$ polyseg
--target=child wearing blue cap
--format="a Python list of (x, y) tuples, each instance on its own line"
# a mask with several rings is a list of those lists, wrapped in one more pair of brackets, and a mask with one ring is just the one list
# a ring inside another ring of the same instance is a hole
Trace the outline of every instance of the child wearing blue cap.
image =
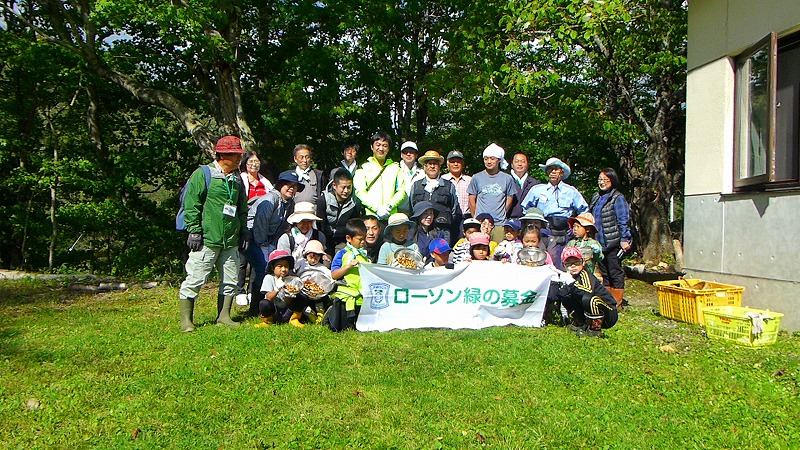
[(517, 263), (517, 254), (522, 247), (522, 243), (519, 238), (521, 227), (521, 222), (517, 219), (512, 219), (507, 221), (503, 227), (504, 229), (504, 240), (498, 244), (493, 254), (493, 259), (499, 261)]
[(431, 241), (428, 248), (430, 256), (429, 262), (423, 267), (426, 268), (443, 267), (449, 263), (450, 256), (452, 249), (444, 238), (438, 238)]

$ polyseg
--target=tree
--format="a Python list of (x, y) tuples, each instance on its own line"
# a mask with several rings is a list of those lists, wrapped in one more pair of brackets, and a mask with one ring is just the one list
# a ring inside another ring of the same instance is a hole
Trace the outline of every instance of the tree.
[[(200, 148), (211, 154), (215, 134), (238, 134), (249, 148), (255, 146), (242, 103), (238, 66), (240, 57), (239, 49), (242, 38), (240, 27), (242, 8), (239, 2), (168, 2), (49, 0), (21, 0), (13, 11), (40, 36), (78, 56), (91, 73), (122, 88), (139, 101), (166, 109), (189, 133)], [(183, 100), (180, 89), (188, 84), (196, 86), (205, 97), (206, 104), (195, 100), (192, 105)]]
[(593, 130), (603, 137), (613, 149), (623, 175), (633, 188), (631, 203), (645, 260), (657, 260), (674, 253), (668, 216), (670, 198), (681, 193), (683, 181), (683, 137), (685, 125), (685, 110), (687, 6), (684, 0), (610, 0), (603, 2), (548, 0), (524, 0), (508, 3), (501, 23), (509, 35), (504, 44), (509, 57), (504, 88), (517, 94), (536, 97), (557, 87), (564, 90), (562, 99), (581, 104), (581, 115), (588, 125), (600, 126)]

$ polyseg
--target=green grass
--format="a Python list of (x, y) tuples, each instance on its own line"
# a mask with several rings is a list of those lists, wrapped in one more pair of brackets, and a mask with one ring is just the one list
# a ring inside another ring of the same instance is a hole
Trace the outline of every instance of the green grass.
[[(0, 448), (417, 448), (742, 448), (765, 449), (796, 448), (800, 440), (800, 383), (800, 338), (782, 333), (775, 345), (760, 349), (741, 348), (705, 338), (702, 328), (659, 317), (654, 288), (637, 282), (626, 293), (632, 304), (605, 339), (578, 338), (563, 328), (526, 329), (513, 327), (479, 330), (418, 330), (381, 333), (332, 333), (316, 325), (300, 329), (283, 325), (266, 328), (214, 326), (216, 291), (209, 285), (198, 301), (196, 333), (184, 334), (178, 330), (177, 288), (169, 287), (94, 295), (69, 291), (61, 284), (38, 281), (2, 281), (0, 293)], [(660, 349), (666, 344), (675, 349), (674, 354)]]

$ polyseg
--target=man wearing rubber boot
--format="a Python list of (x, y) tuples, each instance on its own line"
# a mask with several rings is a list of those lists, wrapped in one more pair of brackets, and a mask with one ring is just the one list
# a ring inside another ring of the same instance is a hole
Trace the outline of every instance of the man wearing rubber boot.
[(186, 230), (190, 233), (186, 243), (191, 251), (185, 266), (187, 276), (180, 287), (179, 296), (182, 332), (194, 332), (193, 314), (194, 304), (201, 288), (210, 273), (216, 267), (220, 277), (217, 306), (219, 312), (215, 323), (231, 326), (239, 326), (230, 317), (230, 310), (237, 282), (241, 237), (245, 235), (247, 216), (247, 200), (240, 178), (234, 171), (239, 167), (244, 151), (237, 136), (224, 136), (215, 145), (215, 161), (208, 165), (210, 173), (210, 183), (206, 183), (204, 171), (199, 167), (192, 175), (185, 193), (184, 201)]
[(584, 258), (582, 252), (577, 247), (567, 246), (562, 253), (562, 259), (566, 272), (559, 273), (558, 278), (559, 286), (557, 298), (566, 309), (572, 323), (567, 327), (580, 336), (589, 336), (593, 337), (602, 336), (602, 329), (610, 328), (616, 324), (618, 317), (617, 303), (611, 294), (596, 277), (584, 268)]

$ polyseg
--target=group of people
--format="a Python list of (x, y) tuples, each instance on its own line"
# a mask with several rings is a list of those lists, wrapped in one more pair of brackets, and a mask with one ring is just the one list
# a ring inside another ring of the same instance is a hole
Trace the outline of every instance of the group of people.
[[(327, 323), (334, 329), (353, 328), (361, 305), (359, 262), (405, 266), (414, 255), (427, 267), (443, 266), (490, 259), (511, 263), (520, 262), (522, 248), (538, 249), (557, 274), (548, 300), (550, 310), (561, 304), (577, 332), (592, 334), (613, 324), (622, 305), (624, 281), (620, 260), (631, 245), (628, 204), (618, 189), (619, 179), (612, 168), (603, 169), (598, 178), (598, 190), (588, 204), (578, 190), (564, 182), (572, 174), (569, 166), (556, 157), (541, 165), (549, 180), (542, 184), (530, 175), (528, 157), (523, 151), (513, 154), (509, 173), (504, 148), (492, 143), (483, 151), (484, 170), (471, 176), (464, 174), (464, 154), (452, 150), (444, 157), (434, 149), (420, 155), (417, 144), (408, 140), (400, 146), (400, 160), (396, 162), (389, 157), (392, 141), (389, 135), (379, 131), (370, 138), (371, 156), (358, 165), (359, 144), (347, 143), (342, 147), (342, 162), (327, 175), (313, 166), (312, 149), (304, 143), (293, 148), (294, 169), (281, 172), (273, 184), (260, 173), (261, 161), (257, 154), (245, 152), (236, 136), (225, 136), (215, 144), (215, 161), (191, 174), (183, 201), (190, 253), (186, 265), (187, 276), (180, 289), (181, 330), (193, 331), (194, 302), (202, 285), (215, 266), (220, 275), (217, 324), (239, 326), (229, 315), (236, 294), (249, 306), (249, 315), (261, 318), (258, 327), (281, 321), (300, 327), (309, 321), (322, 321), (323, 312), (335, 307), (337, 324)], [(331, 279), (337, 286), (330, 296), (311, 298), (293, 290), (293, 276), (304, 277), (308, 271)], [(580, 253), (580, 269), (571, 258)], [(441, 174), (446, 161), (448, 172)]]

